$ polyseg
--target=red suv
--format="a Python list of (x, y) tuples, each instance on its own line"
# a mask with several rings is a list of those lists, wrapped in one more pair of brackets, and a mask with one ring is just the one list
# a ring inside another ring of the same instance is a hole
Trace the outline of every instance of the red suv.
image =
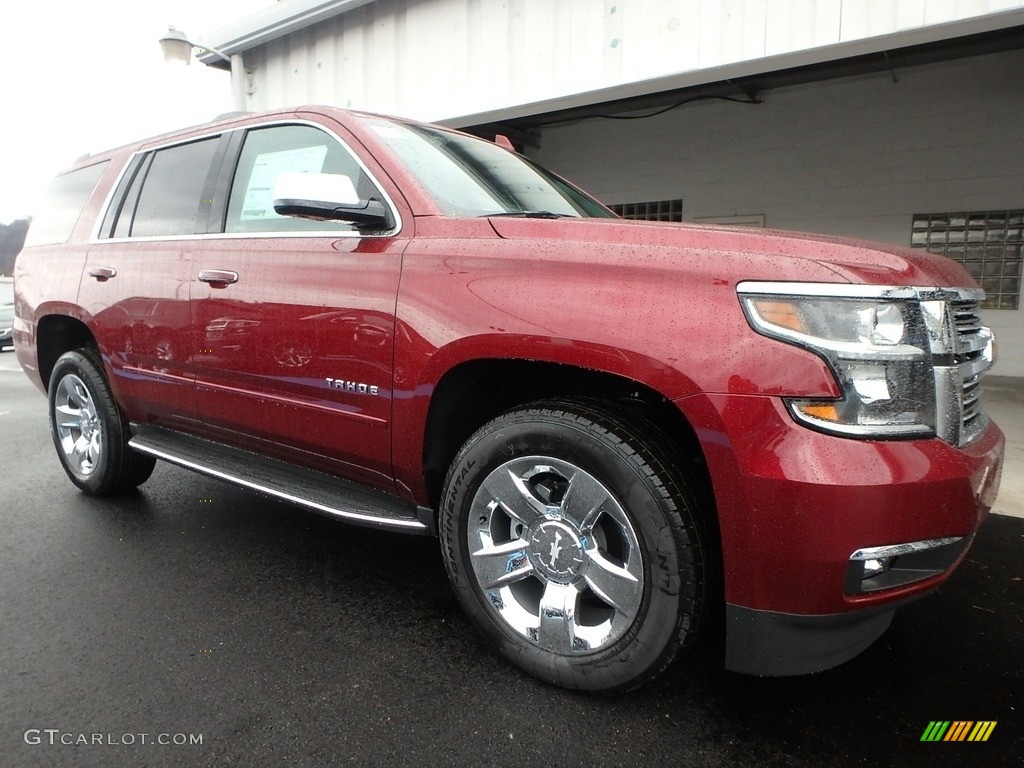
[(439, 537), (452, 585), (468, 615), (503, 655), (538, 678), (574, 689), (625, 690), (651, 679), (715, 620), (724, 620), (727, 668), (767, 676), (822, 670), (857, 655), (885, 630), (896, 607), (942, 584), (965, 554), (998, 488), (1004, 437), (980, 407), (981, 378), (992, 362), (992, 334), (979, 320), (981, 292), (962, 268), (939, 256), (887, 246), (781, 232), (623, 221), (590, 196), (503, 146), (434, 126), (329, 108), (310, 107), (225, 120), (85, 158), (55, 180), (17, 261), (15, 342), (21, 366), (48, 398), (54, 445), (70, 480), (90, 495), (111, 494), (143, 484), (159, 458), (360, 524)]

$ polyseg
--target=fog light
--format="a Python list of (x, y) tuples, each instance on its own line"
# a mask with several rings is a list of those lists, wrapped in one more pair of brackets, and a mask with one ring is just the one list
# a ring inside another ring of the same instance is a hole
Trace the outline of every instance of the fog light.
[(848, 560), (845, 582), (845, 593), (851, 595), (857, 595), (905, 586), (940, 574), (950, 568), (970, 543), (971, 537), (948, 537), (943, 538), (857, 549)]
[(863, 561), (863, 574), (862, 579), (866, 580), (889, 570), (892, 566), (896, 559), (895, 557), (880, 557)]

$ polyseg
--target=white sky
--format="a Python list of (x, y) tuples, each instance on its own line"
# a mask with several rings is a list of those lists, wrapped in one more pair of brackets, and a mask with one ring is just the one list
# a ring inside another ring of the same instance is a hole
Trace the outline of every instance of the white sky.
[(24, 0), (0, 4), (0, 95), (4, 108), (0, 116), (0, 224), (31, 214), (53, 177), (80, 156), (188, 125), (205, 122), (232, 109), (229, 74), (194, 61), (187, 65), (164, 62), (158, 40), (171, 24), (194, 40), (273, 4), (274, 0), (107, 0)]

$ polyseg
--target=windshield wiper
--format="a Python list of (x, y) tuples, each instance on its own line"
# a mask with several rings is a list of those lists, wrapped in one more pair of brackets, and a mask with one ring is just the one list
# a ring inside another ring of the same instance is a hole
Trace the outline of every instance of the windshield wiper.
[(565, 214), (560, 214), (548, 211), (514, 211), (512, 212), (507, 212), (484, 214), (482, 217), (490, 218), (495, 217), (514, 217), (525, 218), (548, 219), (553, 219), (568, 218), (569, 216)]

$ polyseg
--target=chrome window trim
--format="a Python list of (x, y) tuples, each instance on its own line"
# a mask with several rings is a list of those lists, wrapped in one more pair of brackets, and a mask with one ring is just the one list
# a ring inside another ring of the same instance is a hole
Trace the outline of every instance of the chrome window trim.
[(89, 245), (108, 243), (116, 243), (180, 241), (203, 239), (208, 240), (220, 239), (275, 238), (306, 238), (315, 237), (331, 239), (336, 239), (396, 237), (400, 232), (400, 228), (382, 233), (362, 233), (350, 231), (328, 232), (318, 231), (300, 232), (231, 233), (215, 233), (134, 237), (110, 238), (102, 238), (95, 241), (90, 241)]
[[(404, 224), (400, 211), (386, 189), (347, 142), (325, 125), (306, 119), (278, 119), (273, 121), (252, 123), (242, 126), (227, 128), (151, 146), (142, 146), (130, 155), (123, 165), (108, 194), (94, 225), (89, 241), (90, 245), (106, 243), (147, 242), (175, 241), (200, 239), (263, 238), (302, 238), (315, 237), (336, 239), (349, 238), (384, 238), (397, 236), (402, 232)], [(396, 223), (393, 228), (383, 232), (363, 233), (351, 230), (327, 231), (296, 231), (229, 233), (225, 232), (135, 237), (99, 238), (99, 232), (122, 178), (137, 156), (207, 139), (224, 137), (233, 132), (273, 127), (285, 125), (306, 125), (322, 131), (339, 143), (355, 160), (357, 164), (382, 195)]]

